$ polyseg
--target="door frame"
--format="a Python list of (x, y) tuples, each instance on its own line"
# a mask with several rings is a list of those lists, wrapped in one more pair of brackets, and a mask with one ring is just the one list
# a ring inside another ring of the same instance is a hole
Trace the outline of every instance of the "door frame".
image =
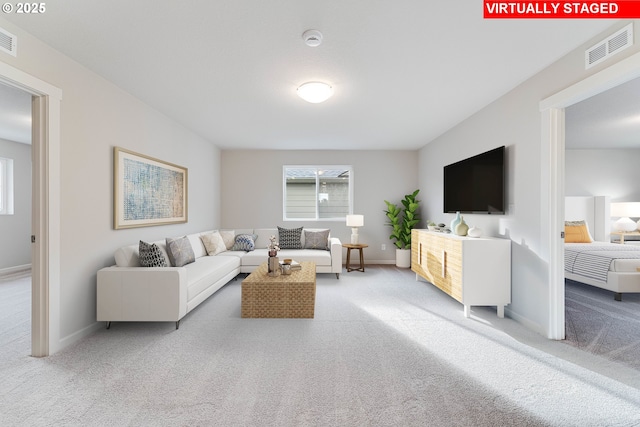
[(32, 94), (32, 289), (31, 316), (32, 320), (31, 341), (31, 355), (35, 357), (47, 356), (59, 350), (60, 342), (60, 173), (60, 112), (62, 93), (61, 89), (0, 61), (0, 82)]
[(543, 196), (541, 206), (542, 229), (541, 234), (546, 240), (549, 264), (548, 274), (549, 288), (549, 311), (547, 336), (551, 339), (560, 340), (565, 338), (565, 305), (564, 268), (564, 239), (560, 236), (564, 229), (564, 208), (565, 186), (564, 166), (565, 144), (565, 132), (564, 109), (569, 106), (636, 78), (640, 77), (640, 53), (636, 53), (585, 79), (541, 101), (540, 108), (542, 119), (542, 167), (547, 169), (542, 171), (542, 179), (541, 188)]

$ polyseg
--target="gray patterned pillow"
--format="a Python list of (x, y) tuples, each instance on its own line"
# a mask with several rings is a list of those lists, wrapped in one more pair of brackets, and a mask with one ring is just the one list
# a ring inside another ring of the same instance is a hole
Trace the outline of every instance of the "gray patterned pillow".
[(238, 234), (235, 239), (235, 243), (231, 250), (234, 251), (245, 251), (247, 252), (255, 250), (255, 240), (257, 239), (257, 235), (253, 234)]
[(278, 226), (278, 232), (279, 238), (278, 238), (280, 249), (302, 249), (301, 237), (302, 233), (303, 227), (293, 229), (289, 229), (283, 228)]
[(141, 240), (139, 242), (139, 262), (142, 267), (168, 267), (167, 262), (162, 252), (159, 247), (155, 244), (150, 244)]
[(172, 266), (180, 267), (195, 261), (195, 255), (188, 237), (185, 236), (180, 238), (166, 238), (166, 243), (167, 251)]
[(328, 239), (330, 232), (329, 228), (326, 230), (322, 230), (314, 231), (304, 230), (305, 242), (304, 249), (309, 249), (328, 250)]

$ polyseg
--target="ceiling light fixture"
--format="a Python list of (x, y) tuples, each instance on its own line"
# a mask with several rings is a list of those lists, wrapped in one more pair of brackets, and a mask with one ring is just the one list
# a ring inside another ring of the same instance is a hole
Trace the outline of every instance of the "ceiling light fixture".
[(320, 82), (307, 82), (298, 87), (297, 92), (298, 96), (304, 100), (311, 103), (320, 103), (325, 101), (333, 95), (333, 88), (328, 84)]
[(317, 30), (310, 29), (310, 30), (305, 31), (302, 36), (303, 40), (304, 40), (306, 45), (311, 47), (315, 47), (319, 46), (322, 42), (323, 37), (321, 32)]

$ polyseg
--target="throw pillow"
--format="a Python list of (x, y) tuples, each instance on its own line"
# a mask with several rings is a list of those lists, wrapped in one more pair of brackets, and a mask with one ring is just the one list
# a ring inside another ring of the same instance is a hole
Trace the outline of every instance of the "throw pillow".
[(328, 241), (330, 230), (322, 230), (314, 231), (304, 230), (305, 242), (304, 249), (310, 249), (329, 250)]
[(279, 243), (280, 249), (302, 249), (301, 237), (302, 233), (303, 227), (293, 229), (289, 229), (283, 228), (278, 226)]
[(592, 243), (593, 240), (589, 232), (588, 227), (586, 221), (582, 220), (583, 221), (565, 221), (565, 243)]
[(139, 262), (142, 267), (166, 267), (168, 266), (165, 258), (161, 250), (155, 243), (151, 244), (140, 240), (139, 243)]
[(235, 243), (235, 231), (233, 230), (219, 230), (219, 232), (225, 244), (227, 250), (231, 250)]
[(227, 250), (225, 243), (222, 237), (218, 231), (213, 231), (213, 232), (201, 236), (201, 239), (209, 256), (213, 256), (218, 254)]
[(231, 250), (236, 251), (245, 251), (247, 252), (255, 250), (255, 240), (257, 239), (257, 235), (253, 234), (254, 235), (248, 234), (238, 234), (235, 239), (235, 243)]
[(195, 261), (195, 256), (190, 242), (187, 236), (179, 238), (166, 238), (166, 243), (167, 251), (172, 266), (180, 267)]

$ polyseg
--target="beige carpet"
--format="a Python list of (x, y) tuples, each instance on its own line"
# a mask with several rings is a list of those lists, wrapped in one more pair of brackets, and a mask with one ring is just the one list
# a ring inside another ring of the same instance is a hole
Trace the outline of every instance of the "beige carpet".
[(532, 334), (509, 319), (497, 319), (494, 308), (473, 308), (471, 320), (463, 317), (461, 305), (427, 283), (415, 282), (413, 273), (388, 266), (371, 266), (364, 272), (343, 273), (338, 281), (334, 275), (319, 275), (315, 319), (240, 319), (240, 281), (232, 282), (183, 319), (177, 332), (172, 323), (116, 323), (58, 354), (42, 359), (28, 357), (28, 346), (9, 353), (0, 349), (0, 411), (3, 425), (16, 426), (514, 426), (640, 426), (640, 390), (585, 367), (593, 356), (563, 343), (551, 342)]

